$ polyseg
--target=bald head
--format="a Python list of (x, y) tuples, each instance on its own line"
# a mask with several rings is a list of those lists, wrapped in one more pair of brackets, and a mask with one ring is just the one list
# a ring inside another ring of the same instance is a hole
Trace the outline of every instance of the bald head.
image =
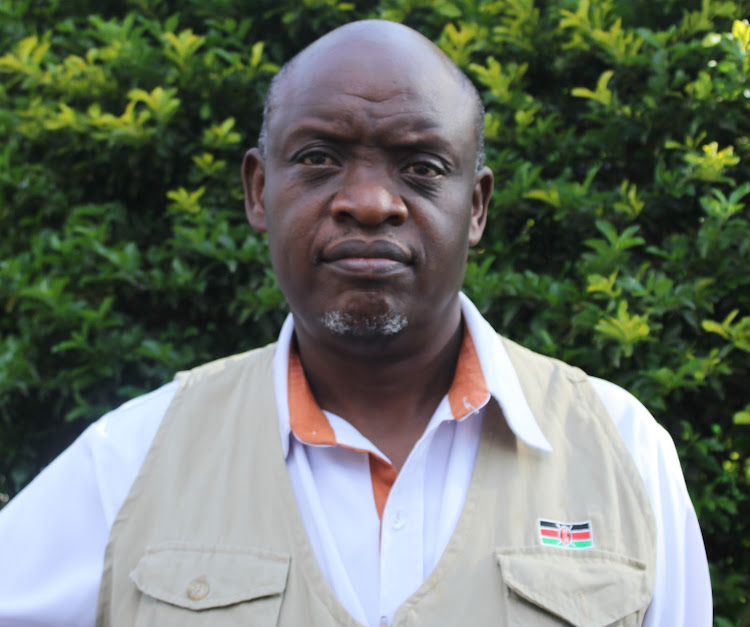
[[(434, 85), (441, 85), (443, 89), (454, 89), (462, 92), (470, 108), (471, 124), (476, 144), (476, 171), (480, 170), (484, 164), (484, 111), (480, 96), (470, 80), (453, 61), (434, 44), (415, 30), (397, 23), (381, 20), (367, 20), (347, 24), (332, 31), (311, 44), (283, 66), (271, 82), (264, 107), (262, 124), (258, 144), (261, 154), (265, 159), (271, 140), (270, 130), (274, 112), (281, 98), (287, 99), (304, 90), (304, 82), (324, 61), (330, 63), (330, 58), (346, 60), (354, 49), (369, 51), (356, 67), (342, 65), (337, 71), (348, 72), (353, 83), (376, 72), (410, 63), (420, 63), (423, 80)], [(436, 80), (436, 76), (450, 81)]]

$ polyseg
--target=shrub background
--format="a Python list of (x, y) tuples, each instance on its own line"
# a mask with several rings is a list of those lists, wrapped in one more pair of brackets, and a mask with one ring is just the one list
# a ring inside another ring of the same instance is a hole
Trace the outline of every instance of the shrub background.
[[(489, 225), (480, 248), (472, 252), (464, 288), (498, 330), (534, 349), (558, 357), (627, 387), (647, 405), (675, 440), (706, 541), (714, 585), (717, 626), (750, 624), (747, 605), (750, 558), (749, 460), (750, 377), (750, 176), (750, 33), (747, 2), (655, 0), (464, 0), (386, 0), (352, 3), (329, 0), (178, 1), (0, 0), (0, 505), (8, 500), (93, 420), (125, 400), (167, 382), (177, 370), (272, 341), (284, 316), (284, 300), (270, 271), (264, 241), (245, 223), (239, 174), (242, 153), (256, 141), (265, 90), (277, 67), (317, 36), (342, 23), (367, 16), (403, 21), (438, 42), (480, 87), (486, 104), (488, 158), (497, 178)], [(64, 493), (51, 507), (66, 507)]]

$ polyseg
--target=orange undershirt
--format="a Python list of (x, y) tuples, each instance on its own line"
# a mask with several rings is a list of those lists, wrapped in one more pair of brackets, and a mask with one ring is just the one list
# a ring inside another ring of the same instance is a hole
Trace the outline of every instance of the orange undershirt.
[[(288, 373), (288, 399), (291, 431), (303, 442), (309, 444), (339, 446), (352, 449), (336, 441), (335, 433), (328, 420), (316, 401), (309, 387), (297, 352), (292, 341), (290, 351)], [(454, 419), (459, 420), (487, 401), (488, 391), (474, 344), (468, 329), (464, 327), (463, 339), (456, 367), (455, 375), (448, 393), (448, 399)], [(353, 449), (362, 452), (367, 452), (369, 456), (372, 486), (376, 509), (381, 520), (387, 498), (398, 473), (393, 465), (384, 459), (370, 452), (359, 449)]]

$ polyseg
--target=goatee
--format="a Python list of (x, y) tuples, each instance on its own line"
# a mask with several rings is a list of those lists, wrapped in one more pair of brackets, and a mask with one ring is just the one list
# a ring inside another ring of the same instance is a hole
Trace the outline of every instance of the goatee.
[(363, 339), (388, 337), (397, 335), (407, 327), (408, 323), (407, 317), (403, 313), (391, 312), (376, 314), (365, 314), (346, 312), (338, 310), (325, 312), (322, 319), (324, 326), (335, 335), (346, 336)]

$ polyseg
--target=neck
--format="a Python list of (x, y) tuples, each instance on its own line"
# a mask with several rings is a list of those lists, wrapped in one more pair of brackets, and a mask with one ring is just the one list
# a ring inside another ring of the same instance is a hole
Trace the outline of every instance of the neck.
[(420, 330), (389, 341), (373, 342), (367, 346), (341, 338), (329, 344), (308, 336), (297, 328), (295, 333), (300, 359), (311, 389), (320, 407), (346, 419), (386, 455), (399, 470), (452, 383), (463, 336), (460, 308), (456, 307), (455, 313), (447, 324), (445, 318), (438, 329)]

